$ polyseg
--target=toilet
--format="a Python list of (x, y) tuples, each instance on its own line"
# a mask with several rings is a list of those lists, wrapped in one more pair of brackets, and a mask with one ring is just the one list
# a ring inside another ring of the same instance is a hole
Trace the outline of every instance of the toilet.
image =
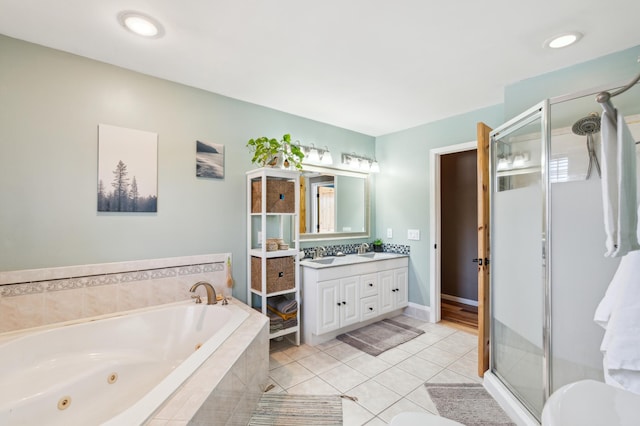
[(584, 380), (566, 385), (560, 388), (552, 394), (545, 404), (542, 414), (542, 426), (635, 426), (640, 424), (640, 395), (593, 380)]
[(460, 426), (463, 424), (449, 419), (424, 412), (403, 412), (393, 417), (389, 425), (392, 426)]

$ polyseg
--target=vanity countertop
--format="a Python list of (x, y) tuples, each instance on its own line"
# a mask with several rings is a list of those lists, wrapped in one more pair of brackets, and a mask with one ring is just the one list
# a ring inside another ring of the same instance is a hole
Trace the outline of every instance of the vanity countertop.
[(351, 254), (343, 256), (330, 256), (314, 259), (305, 258), (300, 261), (300, 265), (315, 269), (319, 269), (364, 263), (407, 257), (409, 255), (403, 254), (380, 252), (369, 252), (365, 254)]

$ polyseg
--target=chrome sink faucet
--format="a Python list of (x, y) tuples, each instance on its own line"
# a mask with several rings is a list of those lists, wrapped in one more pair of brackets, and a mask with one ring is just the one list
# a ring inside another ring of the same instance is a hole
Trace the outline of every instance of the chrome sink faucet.
[[(199, 281), (191, 287), (189, 291), (192, 293), (195, 293), (195, 290), (200, 286), (204, 286), (206, 291), (207, 299), (207, 304), (212, 305), (217, 304), (217, 297), (215, 289), (210, 283), (203, 281)], [(200, 295), (191, 295), (192, 298), (196, 299), (196, 303), (201, 303)]]
[(314, 259), (321, 258), (325, 256), (326, 254), (326, 249), (322, 246), (318, 246), (320, 247), (317, 247), (314, 253)]
[(358, 247), (357, 252), (359, 254), (364, 254), (368, 251), (369, 247), (368, 243), (363, 243)]

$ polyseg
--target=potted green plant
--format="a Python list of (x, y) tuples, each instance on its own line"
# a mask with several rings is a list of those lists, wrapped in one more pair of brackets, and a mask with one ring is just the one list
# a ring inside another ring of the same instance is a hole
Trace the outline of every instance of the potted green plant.
[(286, 168), (294, 168), (298, 170), (302, 170), (302, 161), (304, 154), (300, 147), (291, 143), (291, 138), (289, 134), (285, 134), (280, 141), (274, 138), (263, 137), (248, 140), (247, 145), (254, 154), (252, 159), (252, 163), (257, 164), (262, 167), (274, 167), (280, 165)]
[(376, 252), (383, 252), (383, 243), (381, 239), (379, 238), (378, 238), (372, 242), (373, 247), (373, 251)]

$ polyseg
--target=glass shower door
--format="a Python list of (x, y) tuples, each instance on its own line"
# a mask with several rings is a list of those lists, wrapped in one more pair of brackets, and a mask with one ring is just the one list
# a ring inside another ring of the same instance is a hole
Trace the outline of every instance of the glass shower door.
[(547, 348), (544, 342), (546, 270), (545, 266), (547, 215), (546, 197), (547, 179), (544, 172), (547, 157), (546, 138), (546, 119), (547, 103), (544, 102), (513, 119), (491, 133), (491, 317), (492, 330), (491, 370), (534, 416), (539, 419), (545, 399), (546, 380), (544, 359)]

